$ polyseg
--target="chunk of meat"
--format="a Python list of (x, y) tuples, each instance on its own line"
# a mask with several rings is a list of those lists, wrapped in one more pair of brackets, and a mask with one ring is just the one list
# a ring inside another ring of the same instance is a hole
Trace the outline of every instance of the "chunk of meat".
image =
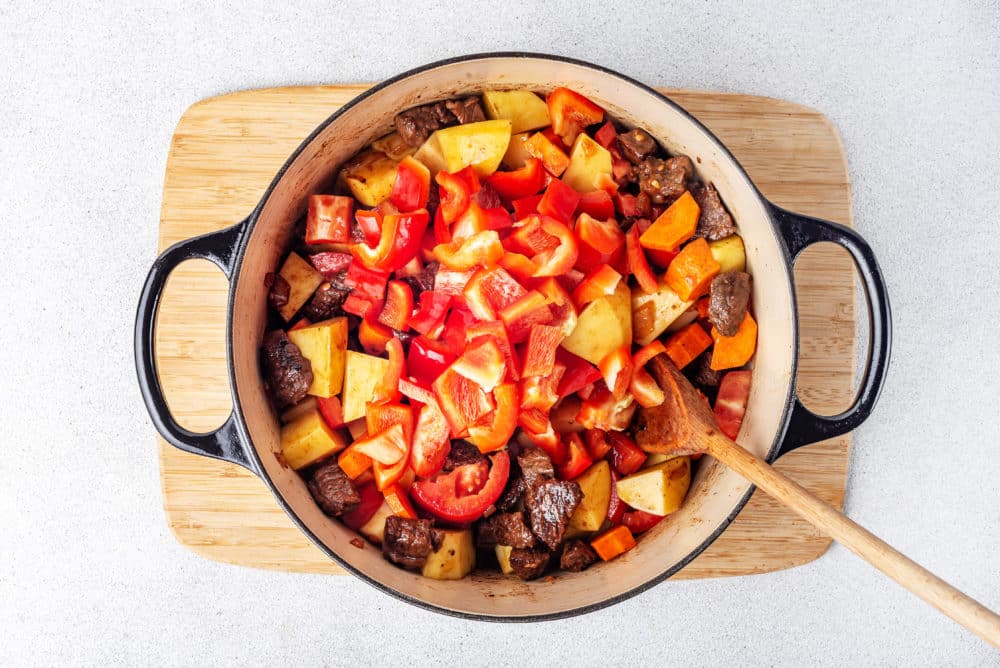
[(522, 473), (526, 488), (533, 488), (537, 482), (554, 478), (555, 474), (553, 463), (548, 455), (537, 447), (530, 446), (523, 448), (517, 456), (517, 461)]
[(278, 310), (287, 305), (290, 294), (290, 285), (283, 277), (275, 273), (267, 273), (265, 276), (265, 286), (268, 290), (268, 302), (273, 309)]
[(290, 341), (283, 330), (275, 330), (265, 336), (262, 347), (263, 366), (268, 383), (279, 406), (285, 406), (297, 403), (304, 399), (313, 379), (313, 375), (310, 361), (303, 357), (298, 347)]
[(425, 564), (427, 556), (434, 550), (440, 547), (443, 537), (443, 533), (433, 527), (432, 519), (409, 519), (393, 515), (386, 519), (383, 544), (383, 555), (390, 561), (406, 568), (420, 568)]
[(713, 388), (719, 385), (723, 372), (711, 369), (710, 365), (711, 361), (712, 351), (708, 350), (700, 355), (690, 364), (684, 370), (686, 376), (695, 384), (703, 388)]
[(338, 517), (361, 501), (360, 495), (350, 479), (338, 464), (336, 460), (331, 460), (317, 467), (307, 485), (310, 492), (318, 504), (327, 515)]
[(457, 121), (456, 117), (448, 108), (445, 102), (436, 102), (407, 110), (397, 115), (395, 119), (396, 130), (406, 143), (411, 146), (421, 146), (433, 132), (443, 127), (454, 125)]
[(693, 175), (694, 169), (691, 160), (686, 156), (678, 156), (664, 160), (651, 157), (644, 160), (639, 164), (635, 168), (641, 192), (646, 193), (654, 204), (664, 204), (681, 196), (687, 189), (687, 183)]
[(459, 100), (449, 100), (444, 103), (446, 107), (457, 119), (459, 124), (463, 124), (487, 120), (486, 119), (481, 103), (481, 98), (477, 96), (472, 96)]
[(751, 283), (749, 274), (741, 271), (731, 271), (717, 275), (711, 283), (708, 316), (709, 320), (723, 336), (734, 336), (743, 320), (746, 313), (750, 295)]
[(449, 452), (445, 460), (442, 471), (449, 472), (460, 466), (472, 464), (478, 464), (485, 461), (485, 456), (481, 453), (477, 447), (466, 441), (462, 440), (451, 441)]
[(478, 525), (477, 536), (477, 544), (481, 547), (491, 547), (495, 545), (504, 545), (516, 548), (529, 548), (535, 544), (535, 537), (525, 521), (524, 512), (506, 512), (504, 513), (497, 513), (480, 521)]
[(627, 132), (618, 136), (618, 142), (621, 153), (630, 162), (637, 165), (655, 152), (657, 148), (656, 141), (644, 130), (640, 128), (635, 128)]
[(520, 509), (524, 494), (527, 488), (524, 479), (516, 462), (511, 460), (511, 470), (508, 482), (501, 496), (494, 505), (500, 512), (507, 512)]
[(567, 571), (574, 572), (580, 572), (584, 570), (597, 560), (597, 554), (588, 544), (581, 540), (570, 540), (564, 547), (560, 560), (560, 568)]
[[(320, 285), (304, 309), (302, 314), (314, 323), (331, 318), (343, 315), (342, 305), (352, 291), (339, 280), (334, 279)], [(340, 276), (341, 280), (347, 272), (343, 272)]]
[(712, 184), (706, 184), (692, 189), (691, 193), (700, 208), (700, 213), (695, 235), (710, 240), (716, 240), (724, 238), (736, 233), (736, 228), (730, 215), (726, 210), (717, 191)]
[(552, 550), (556, 550), (563, 539), (570, 518), (584, 496), (579, 485), (574, 482), (551, 480), (543, 480), (529, 487), (525, 499), (525, 504), (529, 515), (531, 528), (534, 534)]
[(550, 552), (543, 548), (516, 548), (510, 551), (509, 561), (515, 575), (524, 580), (530, 580), (535, 579), (543, 575), (549, 563), (551, 556)]
[(420, 293), (426, 290), (432, 290), (434, 287), (435, 276), (439, 267), (439, 263), (432, 261), (423, 266), (420, 272), (414, 275), (399, 277), (399, 279), (405, 282), (411, 287), (415, 303), (419, 300)]

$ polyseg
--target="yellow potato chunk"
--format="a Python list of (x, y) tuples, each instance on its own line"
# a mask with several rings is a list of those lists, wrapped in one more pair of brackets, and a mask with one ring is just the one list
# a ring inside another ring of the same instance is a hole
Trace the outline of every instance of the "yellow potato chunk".
[(524, 132), (512, 136), (507, 149), (502, 159), (503, 165), (512, 170), (519, 169), (524, 166), (529, 158), (533, 157), (526, 147), (526, 143), (530, 138), (533, 132)]
[(456, 172), (467, 166), (471, 166), (478, 176), (485, 177), (495, 172), (507, 150), (511, 137), (511, 122), (507, 120), (489, 120), (449, 127), (437, 130), (428, 141), (435, 140), (440, 148), (440, 154), (444, 160), (448, 172)]
[(566, 536), (571, 537), (581, 534), (598, 531), (606, 519), (610, 503), (611, 489), (611, 476), (610, 467), (607, 461), (601, 460), (590, 467), (575, 480), (583, 493), (583, 497), (570, 519)]
[(640, 345), (646, 345), (661, 335), (676, 320), (692, 306), (694, 302), (681, 299), (677, 293), (661, 279), (657, 293), (648, 294), (637, 286), (632, 289), (631, 296), (631, 315), (635, 342)]
[(547, 104), (535, 93), (525, 90), (513, 90), (511, 91), (484, 91), (483, 96), (483, 105), (486, 116), (490, 119), (505, 119), (511, 121), (511, 132), (515, 134), (548, 126), (550, 122)]
[(389, 360), (353, 351), (347, 351), (345, 357), (345, 365), (343, 387), (343, 418), (346, 423), (364, 416), (366, 412), (366, 404), (372, 400), (375, 388), (384, 377), (389, 367)]
[(463, 578), (475, 567), (476, 554), (471, 530), (445, 530), (443, 540), (439, 549), (430, 554), (422, 570), (422, 576), (440, 580), (455, 580)]
[(709, 242), (709, 247), (713, 257), (720, 266), (720, 273), (732, 271), (745, 271), (746, 261), (744, 245), (741, 237), (735, 234), (728, 237), (714, 241)]
[(287, 333), (288, 337), (311, 363), (313, 375), (313, 380), (308, 390), (308, 394), (328, 398), (340, 393), (343, 385), (345, 360), (348, 334), (348, 321), (346, 317), (337, 317), (304, 327), (292, 330)]
[(347, 446), (347, 441), (339, 432), (329, 427), (318, 411), (314, 409), (282, 427), (280, 437), (281, 453), (286, 463), (295, 470), (300, 469), (341, 450)]
[(570, 163), (561, 177), (564, 182), (578, 192), (589, 192), (599, 189), (599, 178), (604, 175), (610, 178), (612, 171), (612, 157), (608, 150), (603, 147), (584, 132), (577, 136), (570, 153)]
[(373, 207), (388, 199), (391, 193), (395, 180), (398, 162), (378, 151), (367, 151), (353, 158), (342, 170), (342, 177), (356, 199), (366, 206)]
[(686, 456), (672, 458), (619, 480), (616, 487), (619, 498), (631, 507), (659, 516), (664, 516), (673, 512), (680, 508), (690, 485), (690, 458)]
[(287, 258), (279, 271), (279, 275), (289, 284), (290, 289), (287, 303), (279, 309), (279, 313), (287, 323), (295, 314), (309, 299), (324, 280), (322, 275), (314, 269), (311, 264), (293, 251)]
[(632, 342), (633, 325), (630, 290), (624, 281), (620, 281), (614, 294), (601, 297), (588, 304), (579, 314), (576, 326), (570, 335), (565, 338), (561, 345), (570, 352), (596, 365), (609, 353)]

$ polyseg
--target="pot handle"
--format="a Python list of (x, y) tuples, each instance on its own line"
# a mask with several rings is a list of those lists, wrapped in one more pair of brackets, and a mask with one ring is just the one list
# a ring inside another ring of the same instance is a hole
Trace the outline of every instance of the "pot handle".
[(156, 367), (154, 336), (159, 305), (166, 279), (180, 263), (193, 259), (206, 259), (219, 267), (228, 279), (232, 280), (233, 262), (247, 224), (245, 220), (233, 226), (176, 243), (161, 254), (153, 264), (148, 274), (139, 299), (134, 334), (135, 360), (140, 390), (153, 423), (165, 440), (182, 450), (235, 463), (254, 471), (254, 466), (240, 442), (234, 411), (216, 430), (204, 433), (192, 432), (180, 426), (173, 417), (165, 400)]
[(818, 242), (832, 242), (842, 247), (850, 253), (860, 275), (867, 302), (870, 327), (868, 355), (861, 384), (853, 403), (848, 409), (838, 415), (826, 416), (817, 415), (805, 407), (796, 394), (786, 434), (776, 457), (801, 446), (831, 438), (851, 431), (864, 422), (871, 413), (879, 397), (890, 360), (891, 344), (891, 316), (886, 284), (871, 248), (863, 238), (850, 228), (839, 224), (793, 213), (772, 205), (775, 218), (778, 222), (792, 261), (807, 247)]

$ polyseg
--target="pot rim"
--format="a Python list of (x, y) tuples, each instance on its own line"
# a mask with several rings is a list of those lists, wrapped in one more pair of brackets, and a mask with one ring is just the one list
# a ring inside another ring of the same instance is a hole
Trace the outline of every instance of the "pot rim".
[(552, 613), (521, 616), (505, 616), (465, 612), (436, 605), (401, 592), (358, 570), (325, 545), (290, 507), (267, 472), (251, 440), (238, 394), (233, 351), (232, 322), (236, 290), (249, 240), (263, 206), (296, 159), (315, 138), (342, 115), (372, 95), (400, 81), (437, 68), (463, 62), (503, 58), (548, 60), (576, 65), (618, 78), (652, 95), (675, 110), (702, 132), (731, 163), (759, 200), (769, 219), (771, 234), (782, 255), (788, 293), (793, 316), (790, 320), (792, 331), (790, 378), (778, 429), (765, 458), (769, 463), (776, 458), (787, 431), (796, 395), (799, 348), (798, 310), (792, 274), (792, 259), (785, 242), (778, 230), (773, 205), (760, 191), (729, 149), (704, 125), (678, 104), (652, 87), (616, 71), (590, 62), (558, 55), (519, 51), (480, 52), (435, 61), (404, 72), (374, 85), (346, 103), (318, 125), (291, 154), (275, 175), (258, 204), (244, 222), (233, 261), (227, 310), (226, 351), (235, 426), (255, 473), (263, 480), (285, 512), (305, 535), (344, 570), (390, 596), (423, 609), (464, 619), (507, 623), (557, 620), (589, 613), (614, 605), (644, 592), (676, 574), (698, 556), (724, 532), (749, 501), (756, 488), (752, 483), (733, 509), (707, 538), (680, 561), (639, 585), (598, 602)]

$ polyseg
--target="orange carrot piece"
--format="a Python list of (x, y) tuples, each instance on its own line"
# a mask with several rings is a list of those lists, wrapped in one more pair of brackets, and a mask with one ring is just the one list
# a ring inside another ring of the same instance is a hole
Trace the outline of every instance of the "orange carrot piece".
[(755, 352), (758, 326), (748, 311), (735, 334), (731, 337), (722, 336), (716, 328), (712, 328), (712, 335), (715, 340), (715, 345), (710, 366), (712, 370), (721, 370), (743, 366), (749, 361)]
[(698, 238), (685, 246), (671, 262), (665, 275), (666, 283), (685, 301), (696, 299), (708, 291), (712, 280), (719, 272), (721, 268), (713, 256), (706, 240), (702, 238)]
[(686, 191), (683, 195), (669, 206), (639, 238), (640, 244), (645, 248), (654, 250), (669, 251), (674, 250), (694, 235), (701, 210), (690, 192)]
[(372, 459), (367, 455), (358, 451), (359, 450), (352, 445), (341, 452), (338, 458), (338, 464), (347, 476), (353, 480), (357, 479), (362, 473), (371, 468), (372, 464)]
[(386, 501), (394, 515), (410, 519), (417, 519), (417, 515), (405, 489), (398, 483), (394, 483), (385, 489), (383, 493)]
[(613, 528), (591, 541), (591, 546), (602, 560), (608, 561), (625, 552), (635, 547), (636, 543), (630, 530), (625, 525), (620, 525)]
[(670, 337), (666, 344), (666, 353), (678, 368), (682, 369), (690, 363), (711, 346), (713, 341), (709, 335), (697, 322), (693, 322)]

